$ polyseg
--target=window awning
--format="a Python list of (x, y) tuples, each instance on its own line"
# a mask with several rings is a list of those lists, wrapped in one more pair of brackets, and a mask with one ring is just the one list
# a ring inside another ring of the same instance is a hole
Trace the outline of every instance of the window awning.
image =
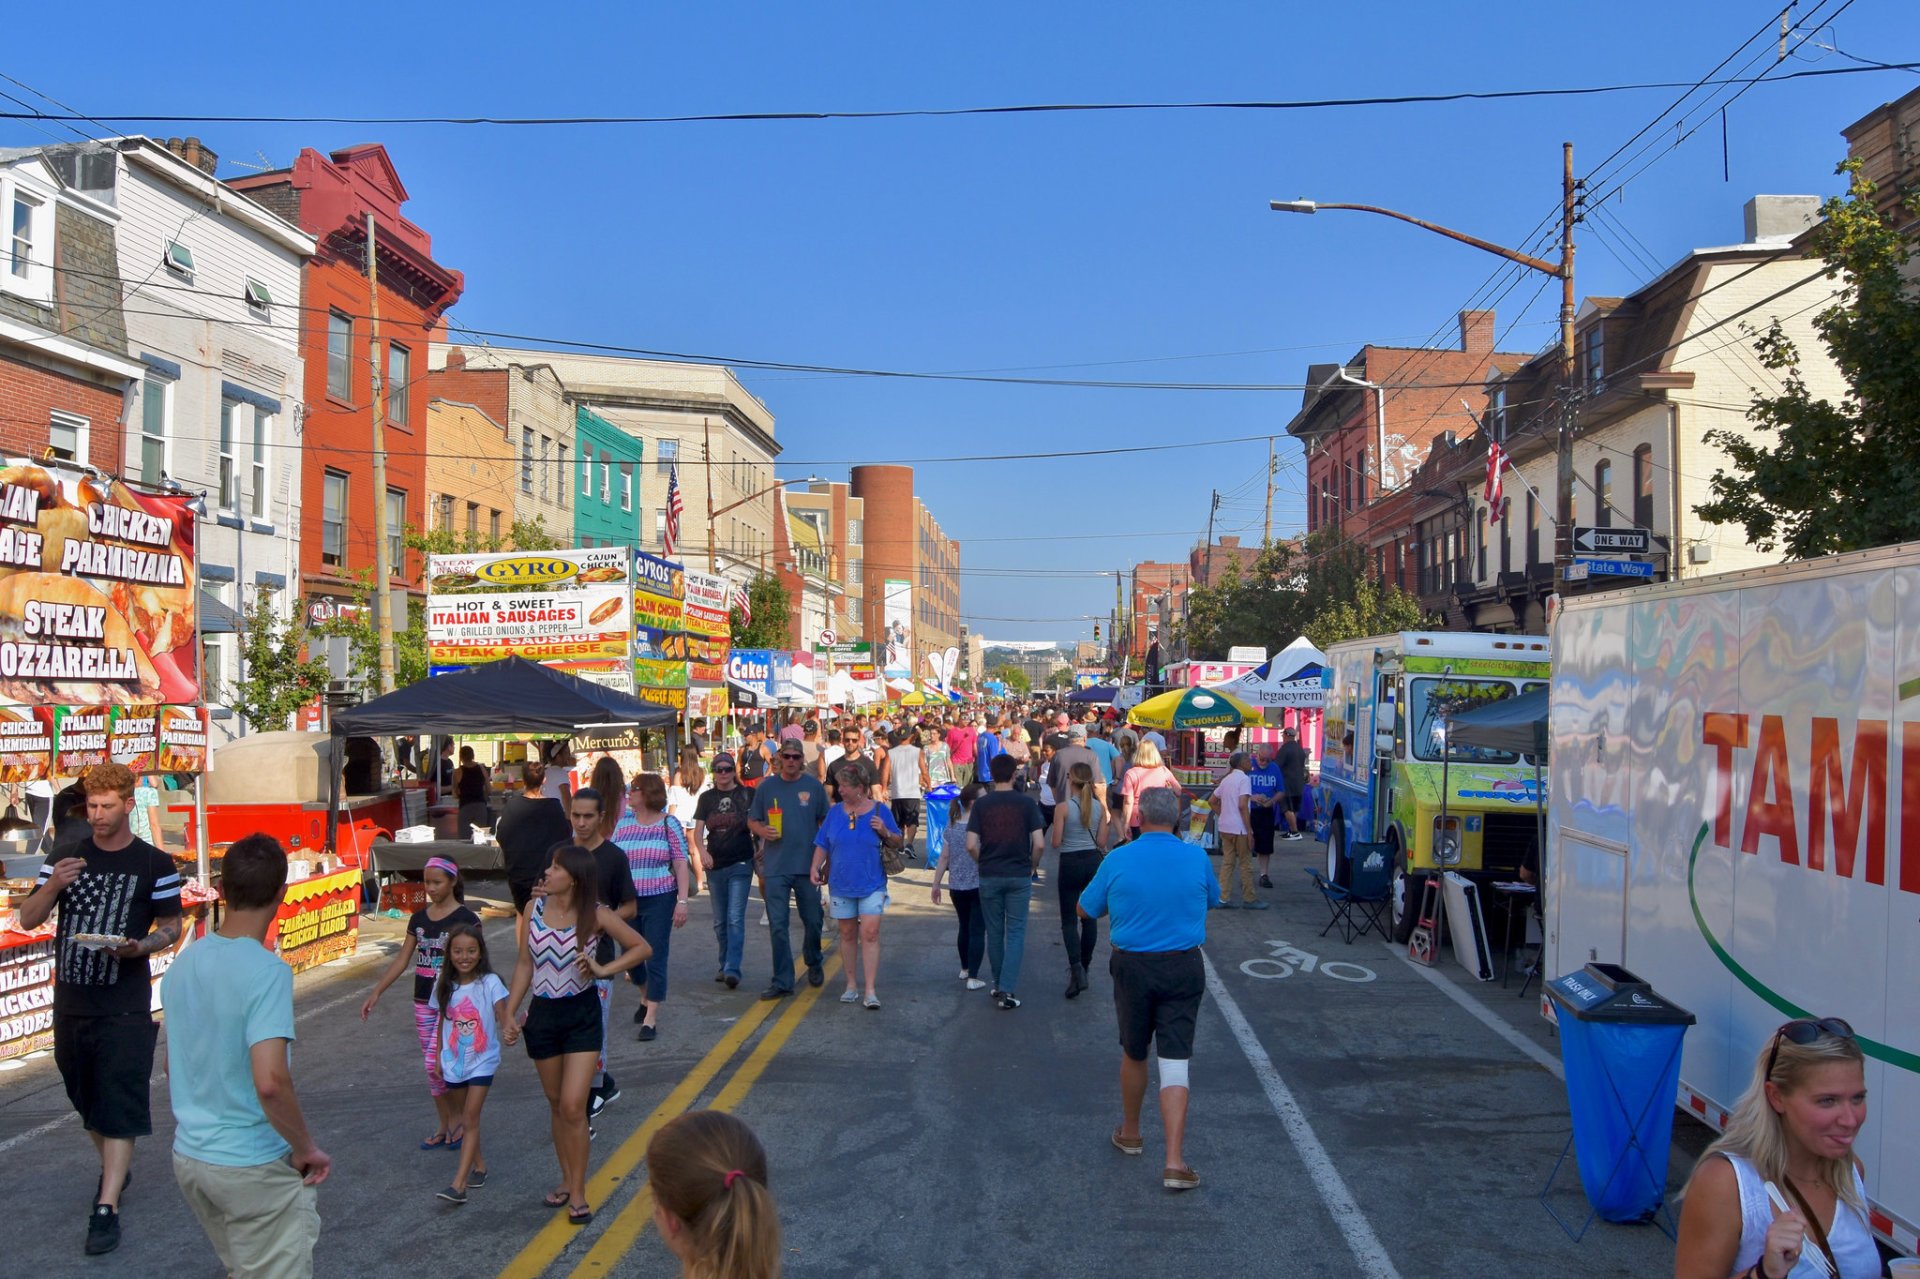
[(200, 628), (202, 636), (211, 635), (238, 634), (243, 628), (242, 619), (234, 610), (203, 589), (198, 596), (200, 619)]

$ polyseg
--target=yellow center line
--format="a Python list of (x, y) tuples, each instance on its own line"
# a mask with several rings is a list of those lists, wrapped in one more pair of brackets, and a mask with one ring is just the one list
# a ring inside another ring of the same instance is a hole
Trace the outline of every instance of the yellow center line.
[[(669, 1120), (688, 1109), (744, 1043), (775, 1010), (772, 1001), (754, 1004), (718, 1041), (626, 1141), (616, 1148), (598, 1171), (590, 1174), (586, 1187), (589, 1203), (602, 1203), (617, 1191), (620, 1182), (640, 1164), (651, 1135)], [(537, 1279), (579, 1235), (579, 1228), (568, 1223), (561, 1209), (499, 1273), (499, 1279)]]
[[(711, 1109), (729, 1112), (743, 1100), (826, 989), (824, 984), (804, 991), (784, 1012), (776, 1024), (760, 1041), (712, 1102)], [(608, 1274), (644, 1233), (653, 1216), (653, 1197), (648, 1184), (643, 1184), (633, 1198), (625, 1205), (566, 1279), (589, 1279)], [(825, 971), (826, 983), (831, 983), (841, 963), (837, 951), (829, 958)]]

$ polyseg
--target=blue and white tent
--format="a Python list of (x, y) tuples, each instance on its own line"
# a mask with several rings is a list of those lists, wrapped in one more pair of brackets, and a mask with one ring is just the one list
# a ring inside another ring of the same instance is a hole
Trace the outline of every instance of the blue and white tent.
[(1262, 710), (1319, 709), (1324, 706), (1325, 696), (1321, 675), (1327, 663), (1326, 655), (1301, 636), (1260, 666), (1232, 680), (1211, 686)]

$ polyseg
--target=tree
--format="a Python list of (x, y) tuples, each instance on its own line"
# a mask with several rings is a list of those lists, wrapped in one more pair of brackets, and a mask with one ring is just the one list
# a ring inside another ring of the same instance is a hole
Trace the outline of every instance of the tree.
[[(549, 533), (540, 517), (527, 521), (516, 519), (505, 539), (444, 528), (426, 531), (408, 525), (403, 535), (403, 545), (423, 555), (496, 552), (506, 549), (527, 552), (560, 549), (572, 544)], [(379, 641), (375, 623), (372, 570), (361, 570), (351, 592), (353, 608), (314, 629), (320, 635), (345, 637), (349, 644), (349, 663), (353, 675), (370, 694), (379, 692)], [(393, 641), (395, 688), (405, 687), (429, 676), (423, 600), (395, 594), (396, 612)], [(512, 586), (478, 586), (474, 591), (511, 590)]]
[(1317, 647), (1324, 650), (1330, 645), (1345, 640), (1388, 634), (1399, 631), (1424, 629), (1430, 620), (1414, 596), (1393, 586), (1372, 580), (1363, 579), (1356, 583), (1348, 598), (1329, 600), (1305, 626), (1301, 632)]
[(760, 649), (786, 649), (791, 643), (790, 627), (791, 605), (788, 592), (776, 576), (762, 572), (753, 577), (747, 588), (752, 620), (744, 620), (740, 609), (730, 609), (730, 628), (732, 645), (737, 648)]
[(1303, 633), (1320, 647), (1337, 640), (1421, 627), (1428, 620), (1414, 597), (1394, 586), (1377, 583), (1367, 577), (1365, 549), (1331, 528), (1311, 534), (1300, 543), (1269, 542), (1242, 573), (1237, 564), (1229, 564), (1214, 587), (1197, 587), (1189, 593), (1184, 634), (1188, 652), (1195, 657), (1222, 658), (1232, 646), (1263, 647), (1273, 652)]
[(276, 731), (288, 728), (296, 711), (326, 691), (331, 675), (325, 660), (299, 657), (304, 641), (303, 629), (293, 620), (282, 618), (272, 607), (270, 589), (260, 586), (254, 600), (243, 604), (240, 649), (242, 674), (227, 694), (227, 705), (256, 731)]
[(1032, 692), (1031, 680), (1021, 668), (1004, 664), (989, 670), (984, 678), (988, 681), (998, 681), (1004, 683), (1009, 691), (1023, 695)]
[[(1789, 557), (1806, 558), (1920, 538), (1920, 357), (1920, 294), (1905, 276), (1915, 251), (1872, 203), (1876, 187), (1862, 176), (1858, 160), (1848, 160), (1837, 171), (1850, 177), (1847, 196), (1828, 199), (1809, 243), (1827, 265), (1827, 277), (1842, 280), (1841, 297), (1816, 317), (1812, 325), (1849, 386), (1839, 403), (1812, 394), (1803, 372), (1802, 355), (1777, 318), (1755, 342), (1762, 364), (1781, 378), (1780, 394), (1754, 397), (1747, 414), (1753, 431), (1708, 431), (1707, 440), (1727, 452), (1732, 468), (1717, 470), (1711, 481), (1713, 500), (1694, 508), (1709, 523), (1742, 525), (1750, 542), (1763, 551), (1784, 550)], [(1920, 213), (1920, 192), (1904, 201), (1906, 209)]]

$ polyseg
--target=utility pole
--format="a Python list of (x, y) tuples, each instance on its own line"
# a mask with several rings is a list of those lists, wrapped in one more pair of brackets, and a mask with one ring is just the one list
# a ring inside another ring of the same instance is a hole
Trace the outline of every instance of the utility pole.
[(1275, 454), (1275, 437), (1270, 436), (1267, 466), (1265, 509), (1265, 519), (1263, 531), (1263, 547), (1272, 540), (1272, 510), (1274, 494)]
[(1560, 274), (1562, 287), (1560, 368), (1563, 398), (1557, 443), (1556, 478), (1555, 591), (1560, 590), (1571, 565), (1573, 552), (1574, 496), (1573, 438), (1577, 397), (1575, 378), (1574, 327), (1575, 323), (1574, 242), (1577, 196), (1573, 164), (1573, 143), (1563, 143), (1563, 196)]
[(390, 580), (392, 569), (388, 548), (388, 535), (384, 398), (380, 360), (379, 319), (377, 264), (377, 234), (374, 214), (367, 213), (366, 266), (370, 295), (370, 331), (369, 346), (373, 511), (375, 542), (375, 601), (380, 693), (395, 691), (395, 659)]
[(715, 552), (715, 509), (713, 497), (713, 471), (711, 459), (710, 423), (708, 418), (703, 418), (702, 465), (706, 509), (708, 574), (717, 576)]
[(1207, 532), (1207, 542), (1203, 569), (1204, 585), (1211, 588), (1211, 563), (1214, 538), (1214, 522), (1219, 504), (1219, 495), (1217, 489), (1212, 491)]

